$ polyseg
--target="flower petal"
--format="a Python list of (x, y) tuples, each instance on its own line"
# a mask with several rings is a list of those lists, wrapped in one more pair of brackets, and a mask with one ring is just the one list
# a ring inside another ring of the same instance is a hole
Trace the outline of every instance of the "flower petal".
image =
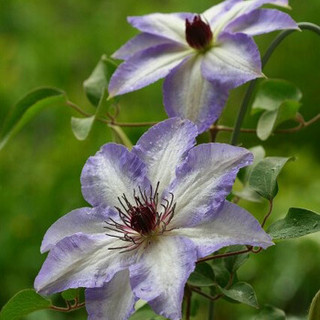
[(147, 48), (156, 46), (162, 44), (167, 44), (171, 42), (171, 41), (163, 37), (155, 35), (148, 33), (141, 33), (135, 37), (130, 40), (114, 53), (113, 52), (112, 58), (125, 60), (132, 56), (138, 52), (147, 49)]
[(252, 161), (253, 157), (251, 153), (246, 149), (225, 144), (215, 143), (202, 144), (195, 147), (189, 151), (186, 162), (182, 166), (178, 168), (176, 173), (177, 177), (171, 186), (170, 190), (174, 195), (176, 203), (175, 215), (170, 223), (170, 227), (184, 227), (198, 224), (201, 220), (205, 219), (210, 215), (214, 215), (219, 208), (223, 203), (226, 197), (230, 192), (238, 171), (242, 167), (249, 165)]
[(104, 221), (108, 219), (114, 213), (109, 210), (104, 208), (94, 207), (96, 208), (82, 208), (74, 210), (62, 217), (53, 224), (47, 231), (42, 242), (41, 249), (41, 254), (49, 250), (61, 240), (66, 237), (80, 232), (83, 233), (88, 234), (105, 233), (104, 225)]
[(250, 0), (246, 1), (232, 0), (221, 3), (221, 8), (217, 6), (218, 8), (213, 7), (204, 12), (203, 14), (210, 23), (214, 36), (217, 37), (224, 29), (226, 25), (240, 17), (245, 14), (249, 13), (265, 4), (271, 4), (283, 7), (288, 7), (288, 0)]
[(236, 205), (226, 201), (221, 209), (217, 214), (213, 216), (207, 221), (191, 228), (180, 228), (171, 232), (176, 235), (187, 237), (193, 241), (197, 247), (198, 254), (198, 258), (206, 256), (223, 247), (239, 244), (240, 245), (245, 245), (258, 246), (265, 249), (273, 244), (270, 237), (261, 227), (258, 221), (248, 212), (244, 209)]
[(187, 56), (192, 52), (192, 50), (179, 44), (169, 43), (171, 44), (164, 44), (149, 48), (138, 52), (120, 65), (110, 79), (109, 88), (108, 88), (110, 97), (122, 94), (136, 90), (146, 86), (164, 77), (178, 64)]
[(234, 33), (240, 32), (252, 36), (266, 33), (271, 32), (276, 30), (289, 29), (299, 29), (295, 21), (287, 14), (277, 10), (269, 9), (258, 9), (243, 15), (229, 23), (224, 30), (227, 32)]
[(151, 14), (142, 16), (134, 16), (128, 17), (128, 22), (134, 27), (141, 31), (149, 33), (170, 39), (179, 43), (187, 45), (185, 37), (185, 19), (195, 16), (191, 13), (173, 13), (167, 14), (155, 13)]
[(129, 200), (133, 200), (133, 192), (139, 184), (142, 187), (145, 180), (146, 169), (145, 165), (137, 156), (130, 152), (123, 146), (111, 143), (105, 145), (93, 156), (88, 159), (82, 171), (81, 177), (82, 191), (83, 195), (87, 202), (94, 206), (119, 206), (119, 202), (117, 198), (125, 194)]
[(131, 264), (134, 259), (134, 252), (124, 252), (120, 253), (120, 250), (109, 250), (109, 248), (123, 246), (124, 242), (104, 235), (88, 235), (79, 233), (65, 238), (59, 242), (50, 251), (35, 281), (34, 286), (37, 291), (43, 294), (48, 295), (71, 288), (85, 287), (90, 288), (101, 287), (106, 282), (110, 281), (117, 272), (126, 268)]
[(126, 320), (134, 311), (134, 305), (137, 300), (134, 296), (130, 286), (129, 275), (129, 270), (124, 270), (117, 273), (110, 282), (106, 283), (102, 288), (90, 288), (85, 291), (86, 308), (88, 313), (88, 320)]
[(141, 137), (132, 151), (135, 154), (145, 163), (147, 164), (148, 176), (153, 185), (160, 181), (159, 194), (161, 197), (162, 192), (171, 182), (175, 176), (175, 168), (184, 161), (186, 153), (196, 143), (195, 138), (198, 133), (194, 124), (190, 121), (177, 118), (172, 118), (159, 123), (151, 128)]
[(195, 269), (196, 253), (195, 247), (191, 240), (181, 237), (172, 237), (160, 236), (155, 242), (151, 243), (144, 253), (139, 263), (130, 269), (131, 284), (134, 294), (141, 299), (148, 301), (153, 310), (158, 314), (172, 320), (177, 320), (181, 319), (181, 307), (185, 284), (190, 274)]
[(236, 34), (231, 34), (225, 33), (220, 35), (219, 39), (219, 43), (206, 53), (203, 59), (202, 68), (203, 76), (209, 81), (219, 81), (224, 86), (231, 89), (236, 87), (250, 80), (264, 76), (261, 72), (261, 64), (259, 51), (255, 43), (249, 36), (240, 33)]
[(220, 115), (228, 97), (228, 91), (223, 88), (217, 83), (213, 83), (206, 80), (202, 75), (201, 67), (202, 55), (198, 55), (185, 60), (171, 71), (169, 75), (165, 79), (163, 88), (164, 96), (164, 103), (167, 113), (171, 117), (178, 116), (193, 121), (198, 127), (199, 134), (200, 133), (207, 130), (214, 121), (217, 120)]

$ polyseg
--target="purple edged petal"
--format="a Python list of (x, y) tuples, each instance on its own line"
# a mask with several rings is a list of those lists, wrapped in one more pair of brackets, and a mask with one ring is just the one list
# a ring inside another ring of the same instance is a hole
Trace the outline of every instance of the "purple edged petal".
[(220, 211), (215, 215), (210, 217), (210, 220), (191, 228), (182, 228), (172, 231), (173, 234), (180, 236), (187, 237), (192, 240), (197, 247), (198, 259), (208, 255), (220, 249), (220, 248), (232, 245), (245, 245), (258, 246), (264, 248), (264, 249), (274, 244), (271, 240), (270, 236), (262, 229), (258, 221), (248, 212), (244, 209), (236, 205), (226, 201)]
[(156, 313), (172, 320), (177, 320), (181, 319), (181, 310), (185, 284), (189, 276), (195, 267), (196, 255), (195, 245), (188, 239), (181, 237), (162, 236), (150, 244), (145, 250), (138, 264), (130, 268), (131, 283), (134, 294), (141, 299), (146, 300)]
[(202, 17), (203, 15), (205, 19), (211, 23), (216, 20), (224, 14), (230, 11), (234, 5), (242, 1), (243, 0), (227, 0), (222, 2), (221, 2), (218, 4), (213, 6), (202, 13)]
[(119, 249), (109, 250), (111, 248), (123, 246), (124, 242), (107, 236), (103, 234), (89, 235), (79, 233), (65, 238), (56, 244), (50, 251), (38, 275), (35, 280), (34, 286), (37, 291), (45, 295), (63, 291), (70, 288), (84, 287), (89, 288), (102, 287), (104, 283), (110, 281), (117, 272), (127, 268), (132, 263), (135, 258), (135, 252), (126, 252), (120, 253)]
[(214, 215), (223, 203), (226, 197), (230, 192), (239, 169), (252, 163), (253, 155), (246, 149), (225, 144), (215, 143), (202, 144), (195, 147), (189, 151), (186, 162), (182, 166), (178, 168), (176, 174), (177, 178), (173, 183), (170, 190), (174, 195), (176, 202), (175, 214), (169, 226), (176, 228), (194, 225), (198, 224), (201, 220), (205, 219), (210, 215)]
[(258, 9), (246, 14), (241, 16), (235, 20), (228, 24), (224, 30), (227, 32), (234, 33), (240, 32), (252, 36), (266, 33), (271, 32), (276, 30), (289, 29), (299, 29), (295, 21), (287, 14), (277, 10), (269, 9)]
[(210, 23), (214, 36), (217, 37), (224, 29), (226, 25), (240, 17), (260, 7), (265, 4), (270, 4), (277, 5), (283, 7), (288, 7), (288, 0), (252, 0), (244, 1), (234, 0), (225, 1), (223, 6), (221, 3), (221, 9), (217, 10), (213, 7), (204, 12), (204, 15)]
[(66, 237), (81, 232), (81, 233), (90, 234), (105, 233), (104, 222), (114, 213), (109, 210), (104, 208), (94, 207), (96, 208), (82, 208), (74, 210), (62, 217), (53, 224), (47, 231), (42, 242), (41, 247), (41, 254), (49, 250), (61, 240)]
[(201, 67), (202, 55), (198, 55), (186, 60), (173, 69), (165, 79), (163, 87), (164, 103), (167, 113), (171, 117), (178, 116), (182, 118), (191, 120), (197, 125), (199, 133), (207, 130), (214, 121), (217, 120), (220, 115), (228, 97), (228, 91), (220, 86), (219, 83), (213, 83), (206, 80), (202, 75)]
[(163, 44), (140, 51), (121, 64), (116, 70), (110, 79), (109, 88), (108, 88), (110, 97), (137, 90), (150, 84), (164, 77), (177, 65), (186, 57), (191, 54), (192, 50), (178, 44), (170, 43), (172, 44)]
[(175, 168), (184, 161), (187, 151), (196, 144), (195, 138), (198, 134), (196, 126), (190, 121), (177, 118), (172, 118), (159, 123), (151, 128), (141, 137), (132, 151), (135, 154), (147, 165), (147, 176), (154, 186), (160, 181), (159, 194), (161, 197), (162, 192), (171, 182), (175, 176)]
[(135, 37), (130, 40), (114, 53), (113, 52), (112, 58), (125, 60), (132, 56), (136, 53), (143, 50), (147, 49), (147, 48), (156, 46), (162, 44), (167, 44), (171, 42), (171, 40), (165, 38), (160, 36), (155, 35), (148, 33), (141, 33)]
[(145, 165), (135, 154), (131, 153), (123, 146), (111, 143), (105, 145), (93, 156), (88, 159), (82, 171), (81, 177), (82, 191), (83, 195), (87, 202), (94, 206), (119, 206), (119, 202), (117, 198), (125, 194), (130, 201), (133, 197), (133, 192), (139, 185), (142, 186), (145, 180), (146, 169)]
[(88, 320), (126, 320), (134, 311), (134, 305), (137, 300), (134, 296), (130, 286), (129, 275), (129, 270), (124, 270), (117, 273), (112, 279), (101, 288), (92, 288), (86, 289), (85, 294), (86, 307), (88, 314)]
[(209, 81), (219, 81), (223, 86), (231, 89), (241, 85), (242, 84), (253, 79), (263, 76), (261, 69), (261, 63), (259, 50), (253, 40), (249, 36), (240, 33), (236, 34), (232, 34), (224, 33), (219, 36), (219, 43), (204, 54), (202, 65), (202, 72), (204, 77)]
[(191, 13), (173, 13), (167, 14), (155, 13), (150, 15), (128, 17), (128, 22), (134, 27), (141, 31), (149, 33), (170, 39), (179, 43), (187, 45), (185, 37), (185, 19), (195, 16)]

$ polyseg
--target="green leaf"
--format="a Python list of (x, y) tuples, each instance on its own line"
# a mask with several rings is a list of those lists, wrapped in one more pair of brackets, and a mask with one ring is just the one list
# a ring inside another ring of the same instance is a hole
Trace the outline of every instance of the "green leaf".
[(259, 145), (249, 149), (253, 154), (254, 155), (254, 159), (252, 165), (246, 167), (240, 170), (239, 175), (240, 180), (241, 180), (243, 185), (243, 189), (241, 191), (237, 191), (233, 192), (233, 194), (243, 199), (254, 202), (261, 202), (261, 197), (253, 190), (252, 189), (249, 184), (249, 178), (251, 173), (253, 169), (257, 164), (259, 162), (265, 157), (265, 151), (263, 147)]
[(150, 305), (145, 305), (134, 313), (129, 319), (130, 320), (165, 320), (165, 318), (154, 313), (154, 311), (148, 306)]
[(282, 80), (277, 80), (273, 79), (271, 80), (264, 80), (259, 87), (252, 108), (253, 113), (263, 110), (266, 110), (261, 116), (258, 122), (257, 129), (257, 136), (262, 140), (266, 140), (278, 125), (290, 119), (294, 119), (300, 106), (299, 102), (302, 97), (301, 91), (292, 83)]
[(90, 132), (95, 119), (95, 116), (90, 116), (92, 117), (82, 118), (78, 118), (72, 117), (71, 120), (71, 124), (72, 130), (75, 136), (78, 140), (85, 140), (88, 136)]
[(212, 267), (215, 277), (215, 279), (218, 285), (222, 287), (225, 287), (228, 283), (230, 279), (230, 273), (226, 267), (222, 264), (213, 264)]
[(89, 100), (94, 106), (98, 106), (101, 98), (105, 91), (108, 86), (109, 81), (113, 72), (114, 72), (117, 67), (116, 63), (109, 58), (105, 55), (103, 55), (93, 71), (89, 78), (85, 80), (83, 84), (85, 92)]
[[(241, 265), (245, 263), (249, 257), (249, 254), (247, 253), (242, 253), (244, 254), (240, 254), (224, 258), (222, 260), (225, 266), (231, 274), (235, 272), (239, 269)], [(226, 251), (226, 253), (231, 252), (241, 251), (247, 248), (245, 246), (237, 245), (236, 245), (231, 247)]]
[(320, 290), (319, 290), (313, 299), (310, 307), (308, 320), (319, 320), (320, 318)]
[(0, 313), (0, 320), (17, 320), (26, 315), (37, 310), (46, 309), (50, 308), (51, 304), (50, 300), (44, 298), (38, 294), (32, 289), (26, 289), (19, 292), (8, 301), (6, 305), (5, 304)]
[(283, 102), (290, 100), (298, 101), (302, 98), (302, 94), (300, 90), (293, 84), (284, 80), (273, 79), (269, 79), (264, 81), (260, 84), (254, 101), (252, 106), (253, 112), (255, 112), (260, 110), (264, 110), (271, 111), (279, 109)]
[(264, 112), (259, 119), (257, 127), (257, 135), (262, 141), (267, 140), (277, 126), (282, 123), (290, 119), (294, 119), (300, 106), (299, 102), (292, 100), (287, 100), (280, 105), (278, 109), (274, 110), (269, 110)]
[(277, 182), (277, 178), (281, 171), (283, 167), (290, 158), (278, 157), (267, 157), (259, 162), (253, 169), (250, 175), (249, 180), (249, 184), (251, 188), (255, 191), (261, 196), (271, 201), (277, 194), (278, 190)]
[(130, 150), (131, 150), (133, 146), (132, 143), (125, 133), (122, 129), (121, 127), (114, 125), (109, 124), (108, 126), (112, 129), (113, 137), (113, 141), (117, 143), (123, 144), (125, 146)]
[(254, 291), (254, 290), (250, 284), (243, 282), (237, 282), (237, 283), (233, 285), (230, 289), (219, 288), (222, 293), (227, 297), (238, 302), (246, 304), (255, 308), (259, 308), (256, 295)]
[(206, 263), (201, 263), (197, 265), (195, 270), (194, 271), (190, 276), (187, 282), (191, 285), (199, 287), (207, 286), (211, 286), (216, 284), (215, 280), (215, 276), (213, 271), (210, 265)]
[(44, 108), (53, 105), (59, 105), (65, 103), (66, 98), (64, 92), (58, 89), (54, 88), (40, 88), (33, 91), (28, 94), (17, 103), (9, 113), (6, 118), (1, 131), (0, 136), (0, 150), (2, 149), (11, 137), (12, 137), (27, 123), (38, 113)]
[(286, 316), (284, 311), (282, 310), (269, 305), (265, 305), (262, 310), (261, 310), (257, 316), (255, 316), (254, 320), (271, 320), (269, 319), (276, 320), (286, 320)]
[(75, 300), (75, 299), (79, 297), (79, 291), (81, 291), (77, 288), (78, 289), (69, 289), (61, 293), (62, 296), (64, 300), (69, 301)]
[(320, 231), (320, 215), (316, 213), (306, 209), (298, 208), (290, 208), (285, 218), (277, 221), (270, 225), (267, 231), (273, 239), (287, 239), (300, 237), (308, 234), (313, 233)]

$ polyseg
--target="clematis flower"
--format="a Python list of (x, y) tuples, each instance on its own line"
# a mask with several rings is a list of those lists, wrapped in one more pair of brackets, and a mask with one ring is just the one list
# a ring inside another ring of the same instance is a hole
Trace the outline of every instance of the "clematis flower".
[(184, 13), (162, 14), (158, 13), (141, 16), (129, 17), (128, 22), (143, 32), (131, 40), (113, 54), (114, 58), (125, 60), (116, 71), (111, 79), (109, 87), (110, 97), (137, 90), (165, 77), (163, 88), (164, 102), (167, 114), (171, 117), (177, 116), (188, 119), (196, 123), (200, 132), (206, 130), (220, 115), (228, 97), (228, 91), (248, 81), (263, 76), (259, 51), (251, 36), (282, 29), (298, 29), (297, 25), (289, 15), (274, 9), (260, 9), (259, 7), (267, 3), (287, 7), (289, 0), (227, 0), (217, 5), (212, 7), (201, 14)]
[(47, 295), (70, 288), (85, 287), (86, 305), (90, 320), (126, 320), (134, 310), (134, 304), (139, 299), (147, 300), (155, 312), (173, 320), (181, 319), (181, 306), (185, 284), (198, 259), (226, 246), (237, 244), (265, 247), (272, 245), (270, 238), (261, 228), (257, 220), (242, 208), (225, 200), (230, 191), (239, 168), (251, 164), (252, 154), (245, 149), (224, 144), (212, 143), (195, 146), (195, 138), (198, 133), (196, 127), (191, 121), (171, 118), (153, 127), (142, 136), (130, 153), (124, 146), (110, 143), (103, 146), (97, 154), (89, 158), (83, 169), (81, 179), (83, 196), (92, 207), (77, 209), (67, 214), (52, 225), (44, 236), (40, 251), (49, 253), (35, 281), (35, 289), (42, 294)]

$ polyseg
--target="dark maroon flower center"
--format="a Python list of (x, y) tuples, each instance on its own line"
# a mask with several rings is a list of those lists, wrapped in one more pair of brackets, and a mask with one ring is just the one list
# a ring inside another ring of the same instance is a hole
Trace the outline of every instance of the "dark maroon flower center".
[(116, 207), (119, 215), (119, 219), (108, 218), (105, 228), (113, 232), (106, 234), (109, 236), (117, 238), (130, 243), (120, 247), (108, 248), (111, 249), (126, 249), (123, 251), (129, 251), (138, 247), (144, 243), (149, 244), (152, 238), (166, 231), (166, 227), (170, 222), (174, 215), (175, 206), (173, 194), (169, 193), (171, 197), (170, 201), (164, 198), (159, 203), (159, 193), (158, 195), (159, 182), (154, 190), (151, 185), (148, 191), (142, 191), (139, 186), (139, 193), (133, 192), (133, 202), (129, 201), (125, 194), (118, 198), (120, 207)]
[(211, 44), (213, 37), (213, 35), (209, 25), (201, 19), (200, 15), (196, 15), (191, 22), (187, 18), (186, 20), (186, 39), (189, 45), (193, 48), (198, 49), (198, 50), (205, 49)]
[(156, 224), (156, 218), (157, 214), (155, 210), (152, 206), (144, 205), (145, 206), (133, 207), (130, 210), (131, 221), (130, 219), (130, 222), (131, 228), (140, 233), (145, 235), (150, 233), (154, 228)]

